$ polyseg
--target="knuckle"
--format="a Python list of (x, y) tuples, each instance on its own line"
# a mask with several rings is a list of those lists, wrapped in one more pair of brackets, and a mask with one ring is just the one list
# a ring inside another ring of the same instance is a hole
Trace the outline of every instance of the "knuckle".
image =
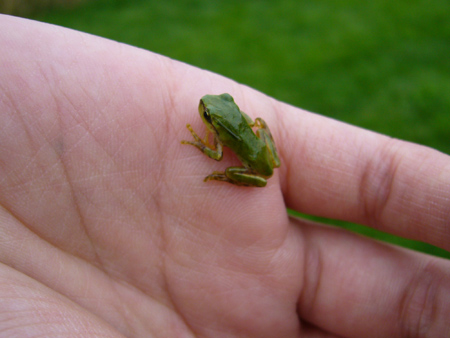
[(392, 140), (378, 150), (367, 164), (361, 177), (360, 192), (359, 190), (361, 204), (362, 216), (366, 221), (370, 225), (376, 228), (380, 226), (384, 212), (387, 208), (394, 193), (399, 193), (396, 189), (400, 188), (395, 183), (397, 169), (401, 161), (401, 157), (398, 153), (395, 140)]
[(415, 337), (419, 338), (426, 337), (445, 337), (450, 331), (450, 324), (448, 324), (448, 318), (450, 318), (450, 301), (449, 297), (450, 289), (450, 276), (441, 268), (434, 263), (428, 263), (423, 270), (417, 273), (405, 289), (404, 294), (400, 303), (399, 319), (401, 335), (403, 337)]

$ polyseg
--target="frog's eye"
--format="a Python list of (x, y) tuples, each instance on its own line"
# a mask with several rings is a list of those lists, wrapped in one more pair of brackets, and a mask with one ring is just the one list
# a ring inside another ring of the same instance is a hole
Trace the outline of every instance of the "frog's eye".
[(203, 115), (206, 121), (208, 121), (209, 123), (213, 122), (211, 120), (211, 117), (209, 111), (206, 109), (205, 108)]

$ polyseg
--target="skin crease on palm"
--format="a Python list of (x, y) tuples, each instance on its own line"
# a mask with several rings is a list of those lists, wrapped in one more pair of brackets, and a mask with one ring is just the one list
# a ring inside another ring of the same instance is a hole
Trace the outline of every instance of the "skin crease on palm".
[[(450, 157), (437, 151), (386, 137), (286, 105), (224, 77), (140, 49), (63, 28), (6, 16), (0, 16), (0, 261), (0, 337), (401, 337), (448, 337), (450, 333), (450, 262), (367, 239), (342, 230), (287, 217), (286, 206), (309, 214), (361, 223), (407, 238), (424, 241), (450, 250)], [(197, 112), (198, 101), (204, 94), (231, 93), (241, 109), (254, 118), (260, 116), (269, 124), (282, 162), (264, 188), (241, 187), (222, 182), (202, 182), (205, 175), (235, 164), (237, 160), (227, 148), (220, 163), (179, 142), (190, 137), (187, 122), (199, 133), (205, 128)]]

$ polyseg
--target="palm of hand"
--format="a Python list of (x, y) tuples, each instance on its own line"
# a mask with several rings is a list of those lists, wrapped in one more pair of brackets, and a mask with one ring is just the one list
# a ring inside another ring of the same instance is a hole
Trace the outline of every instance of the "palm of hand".
[[(63, 81), (59, 90), (67, 90), (73, 98), (69, 100), (42, 96), (36, 101), (28, 100), (28, 108), (39, 105), (38, 116), (27, 115), (22, 120), (11, 114), (9, 127), (3, 135), (4, 140), (13, 140), (16, 153), (4, 166), (3, 187), (10, 187), (5, 204), (16, 217), (8, 222), (11, 237), (22, 238), (22, 257), (11, 259), (11, 264), (25, 266), (23, 271), (32, 279), (20, 274), (14, 276), (23, 287), (20, 292), (31, 293), (38, 285), (51, 302), (47, 309), (49, 318), (63, 312), (65, 317), (87, 319), (89, 311), (104, 320), (89, 319), (88, 331), (111, 322), (124, 333), (139, 336), (152, 331), (156, 336), (213, 336), (241, 334), (251, 336), (291, 335), (299, 329), (295, 310), (299, 287), (288, 280), (298, 280), (301, 269), (291, 269), (300, 264), (300, 255), (293, 255), (283, 265), (278, 263), (295, 243), (289, 235), (288, 220), (280, 191), (276, 181), (264, 190), (240, 188), (221, 184), (204, 184), (193, 159), (190, 149), (181, 148), (177, 136), (184, 129), (186, 118), (171, 119), (175, 116), (195, 117), (198, 98), (193, 98), (190, 106), (185, 105), (185, 100), (165, 105), (172, 97), (154, 101), (135, 87), (128, 89), (115, 87), (117, 81), (102, 84), (103, 91), (115, 93), (96, 102), (89, 99), (92, 88), (80, 90), (71, 84), (86, 80), (74, 69)], [(115, 74), (122, 81), (131, 76), (145, 86), (152, 86), (151, 82), (128, 69)], [(32, 83), (27, 94), (51, 87), (46, 83)], [(18, 174), (16, 168), (26, 168)]]

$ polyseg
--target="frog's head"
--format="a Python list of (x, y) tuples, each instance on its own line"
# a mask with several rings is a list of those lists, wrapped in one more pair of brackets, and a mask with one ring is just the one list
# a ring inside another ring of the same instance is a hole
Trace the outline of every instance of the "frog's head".
[(209, 130), (215, 134), (219, 134), (221, 128), (226, 127), (228, 120), (233, 116), (233, 112), (239, 112), (239, 109), (235, 103), (231, 95), (226, 93), (219, 95), (206, 95), (201, 98), (199, 105), (199, 113), (204, 123)]

